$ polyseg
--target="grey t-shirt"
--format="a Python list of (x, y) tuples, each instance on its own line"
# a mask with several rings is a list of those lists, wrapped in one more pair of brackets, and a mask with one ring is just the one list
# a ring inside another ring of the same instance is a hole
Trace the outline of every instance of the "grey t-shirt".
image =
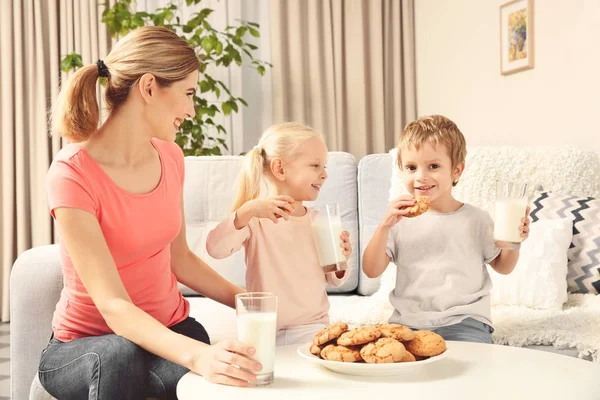
[(491, 325), (490, 306), (490, 292), (492, 285), (487, 269), (486, 264), (493, 260), (501, 251), (494, 246), (493, 233), (493, 221), (487, 212), (469, 204), (465, 204), (455, 212), (446, 213), (428, 212), (415, 218), (404, 218), (390, 230), (387, 245), (386, 252), (397, 267), (397, 272), (395, 289), (390, 293), (390, 301), (395, 310), (389, 321), (419, 329), (433, 329), (458, 323), (469, 317)]

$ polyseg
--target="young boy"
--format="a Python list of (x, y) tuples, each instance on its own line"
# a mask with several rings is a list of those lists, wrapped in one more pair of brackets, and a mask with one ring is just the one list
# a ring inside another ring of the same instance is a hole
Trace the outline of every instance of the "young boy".
[[(508, 274), (515, 268), (519, 255), (519, 250), (497, 248), (493, 238), (493, 221), (487, 212), (468, 204), (461, 203), (452, 196), (452, 187), (456, 185), (465, 167), (466, 147), (465, 139), (455, 123), (440, 115), (424, 116), (408, 124), (402, 134), (398, 148), (398, 162), (404, 183), (410, 195), (401, 196), (391, 202), (387, 212), (366, 249), (363, 258), (363, 270), (368, 277), (381, 276), (391, 259), (397, 267), (396, 287), (390, 294), (390, 301), (395, 310), (389, 321), (417, 329), (432, 330), (449, 340), (491, 343), (490, 289), (492, 284), (486, 268), (487, 263), (499, 273)], [(405, 208), (415, 204), (414, 197), (428, 197), (430, 204), (429, 211), (413, 218), (402, 218), (410, 211)], [(515, 230), (520, 229), (522, 239), (528, 238), (529, 220), (525, 214), (519, 226), (515, 226)]]

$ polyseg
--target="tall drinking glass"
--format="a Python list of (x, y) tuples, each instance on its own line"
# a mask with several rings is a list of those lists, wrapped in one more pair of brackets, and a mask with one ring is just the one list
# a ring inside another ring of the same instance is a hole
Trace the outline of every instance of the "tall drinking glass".
[(273, 382), (274, 376), (274, 364), (276, 341), (277, 301), (277, 296), (272, 293), (264, 292), (249, 292), (237, 294), (235, 298), (237, 321), (237, 339), (241, 342), (251, 346), (255, 348), (256, 352), (253, 359), (262, 365), (262, 371), (250, 371), (256, 374), (256, 379), (248, 383), (253, 386), (258, 386), (267, 385)]
[(311, 226), (317, 250), (320, 265), (325, 272), (331, 272), (347, 270), (347, 260), (343, 253), (344, 249), (340, 246), (341, 240), (340, 238), (343, 230), (338, 203), (329, 203), (324, 205), (315, 207), (311, 213)]
[(522, 223), (521, 219), (526, 216), (526, 211), (528, 203), (527, 190), (527, 184), (511, 182), (497, 181), (496, 186), (495, 216), (494, 221), (494, 237), (497, 247), (518, 249), (523, 239), (519, 228)]

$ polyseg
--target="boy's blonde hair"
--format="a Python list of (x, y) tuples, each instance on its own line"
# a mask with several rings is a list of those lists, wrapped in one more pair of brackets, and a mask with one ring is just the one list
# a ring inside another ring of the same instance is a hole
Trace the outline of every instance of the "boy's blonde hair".
[(232, 209), (234, 211), (238, 209), (246, 202), (258, 198), (260, 194), (261, 185), (263, 177), (268, 176), (271, 161), (275, 158), (280, 158), (284, 161), (289, 161), (296, 155), (300, 145), (307, 140), (315, 137), (325, 143), (323, 136), (318, 132), (307, 126), (293, 122), (287, 122), (273, 125), (266, 130), (262, 135), (257, 145), (245, 155), (244, 163), (238, 179), (238, 191)]
[[(466, 147), (466, 141), (463, 135), (455, 123), (446, 117), (439, 115), (420, 116), (420, 118), (407, 124), (400, 138), (397, 151), (398, 165), (402, 171), (401, 150), (412, 148), (418, 149), (427, 143), (435, 146), (442, 144), (446, 146), (449, 152), (453, 169), (465, 160), (467, 152)], [(453, 187), (459, 182), (453, 182)]]
[[(143, 26), (131, 32), (119, 40), (104, 60), (109, 76), (106, 80), (106, 90), (105, 97), (109, 112), (114, 112), (126, 101), (132, 88), (145, 73), (152, 73), (161, 87), (167, 87), (178, 81), (185, 79), (191, 73), (200, 69), (201, 64), (194, 50), (183, 38), (165, 27)], [(97, 131), (100, 116), (96, 90), (99, 76), (99, 68), (95, 63), (78, 69), (61, 90), (51, 116), (52, 134), (59, 134), (73, 142), (85, 141)]]

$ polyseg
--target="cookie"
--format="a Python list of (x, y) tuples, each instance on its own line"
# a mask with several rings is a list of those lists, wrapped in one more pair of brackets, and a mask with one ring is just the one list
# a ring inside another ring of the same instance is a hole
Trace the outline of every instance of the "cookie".
[(326, 360), (333, 361), (350, 362), (354, 362), (361, 361), (362, 359), (359, 349), (344, 346), (336, 345), (327, 345), (321, 352), (321, 357)]
[(428, 211), (430, 203), (428, 197), (417, 197), (415, 201), (414, 205), (409, 207), (403, 207), (400, 209), (407, 209), (410, 211), (404, 216), (408, 218), (412, 218), (420, 215)]
[(348, 330), (348, 325), (342, 322), (338, 322), (331, 325), (317, 333), (313, 340), (313, 344), (318, 345), (322, 345), (337, 338), (341, 335)]
[(399, 341), (405, 341), (414, 340), (415, 336), (414, 332), (409, 328), (399, 324), (381, 324), (376, 326), (377, 329), (381, 331), (383, 337), (388, 337), (393, 338)]
[(368, 343), (367, 345), (363, 346), (360, 352), (361, 357), (368, 363), (390, 363), (399, 362), (405, 359), (407, 351), (402, 343), (392, 338), (382, 338), (374, 342)]
[(446, 341), (439, 335), (430, 331), (416, 331), (414, 339), (405, 343), (406, 350), (416, 356), (424, 356), (429, 357), (438, 355), (442, 353), (446, 350)]
[(321, 352), (323, 348), (322, 346), (316, 345), (313, 342), (310, 347), (310, 353), (312, 354), (320, 357)]
[(406, 350), (404, 358), (401, 360), (399, 361), (402, 362), (413, 362), (417, 361), (415, 356), (411, 353), (407, 351)]
[(381, 331), (380, 331), (374, 327), (361, 327), (359, 328), (353, 329), (342, 334), (337, 340), (337, 345), (348, 346), (352, 346), (364, 344), (375, 340), (381, 337)]

